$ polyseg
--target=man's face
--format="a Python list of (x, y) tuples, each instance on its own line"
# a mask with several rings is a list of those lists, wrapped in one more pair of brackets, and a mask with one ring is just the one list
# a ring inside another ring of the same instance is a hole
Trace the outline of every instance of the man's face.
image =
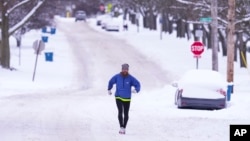
[(128, 69), (122, 69), (122, 75), (126, 76), (127, 74), (128, 76)]

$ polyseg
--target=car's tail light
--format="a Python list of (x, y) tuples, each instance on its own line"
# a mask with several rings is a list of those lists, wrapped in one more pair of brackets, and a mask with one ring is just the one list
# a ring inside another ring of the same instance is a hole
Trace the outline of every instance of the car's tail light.
[(219, 106), (223, 108), (225, 107), (225, 104), (220, 104)]
[(187, 105), (186, 102), (181, 102), (182, 107), (183, 106), (186, 106)]
[(222, 89), (220, 89), (215, 92), (218, 92), (224, 96), (226, 96), (226, 91)]

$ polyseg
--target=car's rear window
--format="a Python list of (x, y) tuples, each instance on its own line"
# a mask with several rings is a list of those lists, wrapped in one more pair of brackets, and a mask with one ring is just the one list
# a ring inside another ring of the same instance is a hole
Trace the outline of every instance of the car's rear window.
[(85, 14), (85, 12), (83, 11), (77, 11), (76, 14)]

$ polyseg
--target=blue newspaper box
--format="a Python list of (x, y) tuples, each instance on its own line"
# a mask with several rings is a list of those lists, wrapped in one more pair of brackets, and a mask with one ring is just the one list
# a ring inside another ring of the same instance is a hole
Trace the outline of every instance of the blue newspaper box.
[(48, 36), (42, 36), (42, 41), (45, 43), (49, 42), (48, 41)]
[(42, 28), (42, 33), (46, 33), (47, 32), (47, 28), (45, 27)]
[(53, 62), (53, 52), (45, 52), (45, 60), (49, 62)]
[(56, 32), (56, 28), (51, 28), (51, 34), (55, 34)]

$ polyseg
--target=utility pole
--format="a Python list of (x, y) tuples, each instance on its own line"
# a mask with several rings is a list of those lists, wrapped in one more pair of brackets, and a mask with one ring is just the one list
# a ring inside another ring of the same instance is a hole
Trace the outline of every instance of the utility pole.
[(235, 0), (228, 0), (228, 16), (227, 14), (228, 19), (228, 23), (226, 32), (227, 34), (227, 80), (229, 83), (233, 83), (234, 81), (234, 61), (235, 43), (234, 37), (235, 27)]
[(212, 35), (211, 33), (212, 37), (211, 40), (212, 44), (211, 42), (212, 48), (212, 70), (217, 71), (218, 71), (218, 23), (217, 16), (218, 18), (218, 13), (217, 6), (218, 8), (217, 0), (211, 0), (211, 14), (212, 18), (211, 29)]

